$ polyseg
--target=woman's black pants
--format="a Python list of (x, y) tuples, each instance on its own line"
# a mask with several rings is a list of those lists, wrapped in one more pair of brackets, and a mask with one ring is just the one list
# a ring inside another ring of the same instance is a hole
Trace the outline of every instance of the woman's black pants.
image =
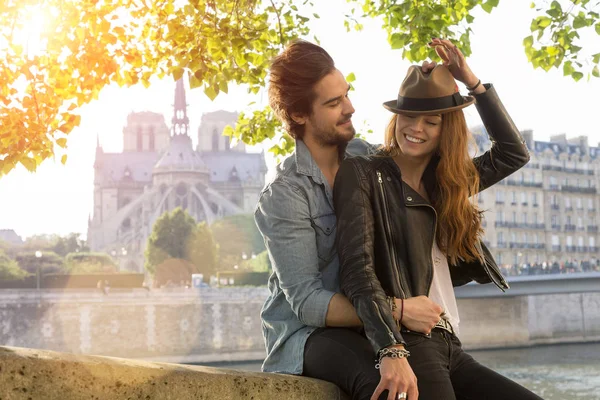
[[(540, 400), (541, 398), (522, 386), (482, 365), (462, 350), (461, 342), (456, 336), (445, 330), (437, 328), (432, 331), (431, 339), (416, 334), (402, 333), (411, 354), (408, 360), (417, 378), (420, 400)], [(334, 383), (354, 400), (369, 400), (380, 380), (379, 370), (375, 369), (374, 352), (368, 340), (362, 335), (354, 330), (342, 328), (322, 328), (317, 330), (309, 337), (304, 352), (304, 376), (316, 378)], [(379, 398), (387, 400), (387, 391)]]

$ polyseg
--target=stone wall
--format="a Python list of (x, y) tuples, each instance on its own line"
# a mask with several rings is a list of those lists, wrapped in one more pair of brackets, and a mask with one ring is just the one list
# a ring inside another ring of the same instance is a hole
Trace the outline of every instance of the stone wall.
[[(211, 289), (111, 291), (107, 296), (98, 291), (26, 291), (0, 290), (0, 345), (52, 350), (78, 354), (93, 354), (179, 363), (225, 361), (260, 360), (265, 355), (260, 320), (260, 309), (268, 293), (266, 288), (209, 288)], [(532, 344), (600, 340), (600, 291), (594, 292), (510, 296), (494, 294), (499, 297), (459, 298), (458, 303), (461, 318), (460, 337), (466, 349), (514, 346), (527, 346)]]

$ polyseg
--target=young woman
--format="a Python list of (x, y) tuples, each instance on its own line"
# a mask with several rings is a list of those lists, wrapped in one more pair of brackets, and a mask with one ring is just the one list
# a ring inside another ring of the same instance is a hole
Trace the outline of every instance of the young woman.
[[(421, 400), (472, 399), (540, 399), (536, 395), (512, 381), (481, 365), (463, 351), (458, 337), (459, 319), (453, 287), (471, 282), (494, 283), (504, 291), (508, 286), (482, 239), (481, 213), (471, 197), (518, 170), (528, 162), (529, 156), (525, 143), (491, 85), (482, 83), (469, 68), (461, 52), (450, 41), (434, 39), (431, 44), (443, 61), (443, 65), (411, 66), (402, 84), (397, 99), (383, 104), (393, 115), (386, 132), (384, 145), (378, 155), (351, 158), (344, 161), (335, 179), (334, 192), (342, 291), (349, 297), (363, 323), (366, 336), (370, 341), (381, 378), (372, 398)], [(474, 103), (494, 144), (488, 152), (475, 158), (469, 156), (470, 136), (462, 109)], [(429, 329), (402, 315), (403, 299), (426, 296), (432, 303), (440, 306)], [(462, 81), (469, 90), (469, 96), (461, 96), (455, 80)]]

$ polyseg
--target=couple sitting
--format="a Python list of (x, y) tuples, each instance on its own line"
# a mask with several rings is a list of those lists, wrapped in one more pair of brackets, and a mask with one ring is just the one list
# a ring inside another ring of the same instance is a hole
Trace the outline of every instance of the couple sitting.
[[(305, 375), (335, 383), (353, 399), (437, 399), (540, 399), (535, 394), (480, 364), (463, 351), (458, 337), (459, 317), (453, 287), (471, 282), (493, 283), (503, 290), (509, 288), (482, 239), (481, 212), (470, 198), (518, 170), (528, 162), (529, 154), (522, 138), (491, 85), (482, 83), (468, 66), (460, 50), (447, 40), (435, 39), (430, 43), (444, 62), (410, 67), (396, 98), (382, 105), (392, 113), (383, 145), (377, 148), (355, 138), (351, 117), (355, 111), (348, 96), (350, 87), (325, 50), (303, 40), (292, 43), (275, 59), (271, 67), (268, 93), (271, 107), (296, 141), (295, 153), (278, 166), (276, 176), (262, 191), (254, 216), (264, 240), (274, 269), (268, 284), (270, 294), (261, 313), (267, 353), (263, 371)], [(489, 151), (473, 159), (468, 155), (470, 137), (462, 109), (474, 103), (494, 144)], [(456, 79), (466, 85), (470, 95), (460, 95)]]

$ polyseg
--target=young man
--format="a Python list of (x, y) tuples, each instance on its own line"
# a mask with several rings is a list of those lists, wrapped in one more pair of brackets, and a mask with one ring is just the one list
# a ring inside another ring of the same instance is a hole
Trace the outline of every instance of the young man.
[[(380, 380), (379, 372), (375, 367), (375, 355), (366, 337), (360, 333), (361, 323), (354, 308), (339, 288), (339, 263), (335, 246), (336, 221), (332, 191), (334, 179), (345, 154), (368, 154), (376, 148), (363, 141), (354, 139), (355, 131), (351, 119), (354, 109), (348, 95), (350, 87), (328, 53), (320, 47), (304, 41), (296, 41), (274, 60), (270, 72), (269, 97), (270, 105), (296, 143), (295, 152), (278, 166), (276, 175), (261, 193), (255, 215), (256, 224), (264, 238), (274, 271), (269, 280), (270, 295), (265, 303), (261, 314), (267, 354), (262, 371), (305, 375), (333, 382), (355, 399), (370, 399)], [(404, 319), (415, 317), (412, 329), (427, 332), (436, 324), (442, 309), (424, 296), (404, 302)]]

